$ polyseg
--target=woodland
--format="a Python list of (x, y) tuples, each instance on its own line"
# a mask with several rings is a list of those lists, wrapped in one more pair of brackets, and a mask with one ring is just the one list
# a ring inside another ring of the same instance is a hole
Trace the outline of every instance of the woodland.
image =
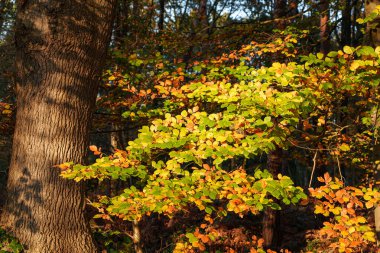
[(130, 253), (187, 253), (196, 252), (223, 253), (293, 253), (380, 253), (380, 66), (380, 0), (48, 0), (0, 0), (0, 253)]

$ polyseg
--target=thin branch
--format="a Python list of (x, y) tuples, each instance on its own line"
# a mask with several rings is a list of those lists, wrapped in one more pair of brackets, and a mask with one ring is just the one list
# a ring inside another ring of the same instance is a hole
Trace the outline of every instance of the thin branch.
[(344, 178), (342, 174), (340, 163), (339, 157), (337, 155), (336, 157), (338, 169), (340, 176), (341, 181), (344, 182)]
[(309, 183), (309, 189), (311, 186), (314, 174), (316, 167), (317, 157), (318, 151), (316, 151), (313, 159), (313, 166), (311, 175)]
[(319, 148), (310, 148), (298, 145), (293, 142), (294, 141), (289, 140), (289, 141), (293, 146), (303, 149), (313, 151), (331, 151), (331, 149)]
[(134, 130), (142, 126), (135, 126), (133, 127), (128, 128), (113, 130), (109, 130), (97, 131), (93, 131), (89, 133), (91, 134), (102, 134), (109, 133), (120, 132), (124, 132)]
[(102, 115), (113, 116), (117, 116), (121, 117), (121, 114), (113, 113), (108, 113), (98, 112), (94, 112), (95, 115)]

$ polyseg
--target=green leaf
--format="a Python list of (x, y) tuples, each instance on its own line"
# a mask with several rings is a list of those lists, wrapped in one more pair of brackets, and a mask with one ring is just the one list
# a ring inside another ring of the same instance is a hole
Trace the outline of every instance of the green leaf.
[(186, 236), (189, 240), (190, 243), (193, 243), (198, 241), (198, 239), (199, 238), (195, 237), (195, 235), (191, 233), (187, 233)]
[(353, 54), (354, 50), (355, 49), (349, 46), (344, 46), (343, 48), (343, 52), (350, 55)]

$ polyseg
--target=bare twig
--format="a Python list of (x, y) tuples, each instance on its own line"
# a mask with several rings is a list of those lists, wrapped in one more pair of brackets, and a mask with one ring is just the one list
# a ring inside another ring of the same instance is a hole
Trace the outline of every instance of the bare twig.
[(324, 148), (310, 148), (303, 146), (298, 145), (291, 140), (288, 141), (294, 146), (302, 149), (313, 151), (329, 151), (332, 149)]
[(309, 183), (309, 189), (311, 186), (314, 174), (316, 167), (317, 157), (318, 151), (318, 149), (315, 153), (313, 160), (313, 166), (311, 175)]
[(341, 181), (344, 182), (344, 180), (341, 169), (339, 157), (337, 155), (336, 157), (338, 169), (340, 176)]

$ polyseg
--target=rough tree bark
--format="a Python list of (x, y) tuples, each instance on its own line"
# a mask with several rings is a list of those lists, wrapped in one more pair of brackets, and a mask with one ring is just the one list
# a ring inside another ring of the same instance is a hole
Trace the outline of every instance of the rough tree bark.
[[(379, 17), (373, 21), (367, 24), (367, 31), (368, 41), (370, 45), (375, 47), (380, 46), (380, 19)], [(380, 181), (380, 165), (375, 163), (375, 162), (380, 160), (379, 150), (380, 152), (380, 143), (374, 143), (374, 162), (375, 177), (376, 181)], [(373, 12), (377, 5), (380, 5), (380, 0), (365, 0), (365, 11), (366, 17)], [(378, 240), (380, 242), (380, 206), (378, 205), (375, 209), (375, 228)], [(374, 124), (378, 126), (379, 122), (378, 123), (377, 115), (373, 115), (374, 120)]]
[(12, 154), (7, 187), (7, 198), (1, 218), (1, 224), (24, 244), (28, 253), (78, 253), (97, 252), (83, 214), (84, 204), (82, 187), (74, 182), (60, 178), (58, 169), (53, 166), (66, 161), (83, 162), (86, 151), (90, 120), (97, 92), (97, 83), (110, 38), (113, 13), (115, 0), (19, 0), (17, 4), (16, 31), (16, 78), (17, 112)]

